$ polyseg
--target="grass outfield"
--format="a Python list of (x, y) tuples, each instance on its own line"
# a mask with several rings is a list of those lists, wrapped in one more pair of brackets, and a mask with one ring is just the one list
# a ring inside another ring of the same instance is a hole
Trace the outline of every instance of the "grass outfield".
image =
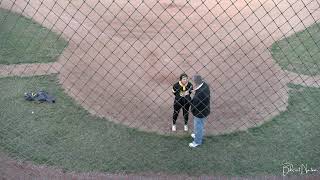
[[(198, 175), (203, 174), (226, 175), (251, 175), (282, 174), (282, 163), (289, 162), (298, 166), (302, 163), (306, 163), (309, 167), (318, 168), (320, 160), (320, 130), (320, 89), (291, 85), (289, 104), (287, 111), (282, 113), (269, 122), (260, 127), (251, 129), (247, 132), (235, 133), (226, 135), (206, 137), (204, 145), (196, 149), (192, 149), (188, 147), (191, 137), (162, 136), (157, 134), (143, 132), (113, 123), (105, 119), (91, 116), (88, 112), (75, 103), (73, 99), (66, 95), (54, 76), (36, 76), (34, 77), (12, 77), (0, 78), (0, 149), (19, 159), (30, 160), (36, 163), (57, 166), (69, 171), (98, 171), (116, 173), (136, 173), (161, 172), (171, 174), (185, 174)], [(57, 97), (57, 102), (53, 104), (27, 102), (23, 98), (23, 92), (35, 90), (35, 88), (48, 90)]]
[(271, 46), (271, 51), (273, 58), (282, 68), (286, 70), (295, 72), (299, 74), (312, 75), (320, 75), (320, 58), (319, 60), (320, 52), (320, 24), (314, 24), (314, 25), (302, 31), (283, 39), (276, 42)]
[(63, 50), (67, 45), (67, 41), (55, 33), (43, 27), (39, 24), (33, 21), (18, 14), (12, 13), (7, 10), (0, 8), (0, 64), (5, 64), (36, 63), (44, 63), (56, 61), (57, 57), (60, 55)]

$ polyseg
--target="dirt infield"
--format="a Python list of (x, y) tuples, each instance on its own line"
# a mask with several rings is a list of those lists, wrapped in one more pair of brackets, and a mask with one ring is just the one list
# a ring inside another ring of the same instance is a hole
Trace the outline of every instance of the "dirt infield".
[[(184, 0), (176, 0), (174, 5), (168, 0), (156, 1), (152, 0), (142, 3), (138, 0), (132, 0), (128, 5), (126, 1), (119, 0), (117, 5), (109, 1), (92, 0), (90, 6), (81, 0), (59, 0), (55, 1), (45, 0), (31, 0), (27, 2), (23, 0), (1, 0), (0, 6), (23, 14), (59, 33), (69, 40), (70, 44), (57, 63), (53, 63), (50, 67), (37, 65), (33, 67), (39, 70), (30, 70), (22, 65), (18, 67), (23, 69), (16, 72), (10, 67), (0, 67), (8, 70), (4, 75), (27, 72), (37, 74), (54, 73), (58, 72), (61, 83), (67, 92), (92, 113), (132, 127), (166, 134), (170, 132), (173, 98), (171, 92), (171, 86), (177, 79), (180, 73), (184, 71), (191, 75), (199, 71), (211, 86), (213, 94), (212, 103), (212, 114), (209, 118), (206, 128), (206, 134), (216, 134), (227, 133), (259, 125), (286, 109), (288, 96), (287, 82), (305, 83), (309, 85), (318, 84), (312, 77), (301, 76), (283, 71), (274, 63), (267, 48), (276, 40), (292, 34), (318, 21), (320, 17), (319, 3), (313, 0), (295, 1), (266, 0), (254, 1), (205, 1), (202, 5), (197, 1), (190, 1), (186, 6)], [(30, 164), (32, 163), (15, 161), (0, 153), (0, 176), (4, 179), (82, 179), (127, 179), (128, 175), (114, 175), (95, 173), (66, 173), (60, 170)], [(186, 179), (188, 176), (166, 176), (158, 174), (130, 176), (130, 179), (149, 179), (153, 177), (168, 179)], [(282, 177), (263, 177), (267, 179), (287, 179)], [(319, 177), (307, 177), (305, 179), (318, 179)], [(203, 179), (211, 179), (214, 177), (203, 177)], [(178, 120), (180, 126), (182, 119)]]
[[(156, 1), (152, 0), (142, 3), (138, 0), (128, 1), (116, 1), (116, 4), (111, 1), (94, 1), (90, 5), (80, 0), (68, 1), (64, 0), (52, 1), (46, 1), (32, 0), (27, 3), (22, 0), (13, 1), (5, 0), (1, 2), (1, 7), (13, 10), (29, 17), (49, 28), (60, 33), (69, 40), (70, 44), (58, 61), (60, 66), (51, 67), (58, 71), (60, 81), (67, 93), (92, 113), (126, 125), (148, 131), (153, 131), (166, 134), (170, 132), (173, 98), (171, 92), (171, 86), (177, 79), (180, 73), (186, 72), (190, 75), (200, 73), (210, 85), (213, 93), (212, 104), (212, 114), (209, 118), (206, 128), (206, 134), (216, 134), (227, 133), (260, 125), (286, 108), (288, 96), (288, 90), (286, 84), (291, 81), (290, 76), (277, 65), (273, 61), (267, 48), (275, 41), (303, 29), (317, 21), (320, 16), (318, 9), (320, 4), (312, 0), (285, 2), (277, 0), (273, 1), (234, 1), (204, 2), (192, 1), (188, 2), (176, 0), (174, 5), (168, 0)], [(178, 119), (178, 130), (181, 130), (182, 119)]]

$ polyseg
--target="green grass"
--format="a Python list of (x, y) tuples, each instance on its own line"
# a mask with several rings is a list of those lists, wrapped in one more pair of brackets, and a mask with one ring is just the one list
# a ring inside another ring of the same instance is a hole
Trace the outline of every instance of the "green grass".
[[(36, 76), (34, 77), (8, 77), (0, 79), (0, 149), (19, 159), (31, 160), (38, 164), (46, 164), (60, 167), (66, 170), (83, 171), (98, 171), (116, 173), (134, 173), (149, 172), (153, 173), (160, 172), (170, 174), (189, 174), (198, 175), (202, 174), (227, 175), (257, 175), (276, 174), (281, 175), (283, 162), (289, 162), (295, 164), (307, 163), (309, 167), (318, 168), (320, 159), (320, 130), (320, 111), (319, 107), (320, 97), (320, 89), (291, 85), (289, 104), (287, 111), (283, 112), (271, 121), (257, 128), (250, 129), (250, 131), (218, 136), (206, 137), (204, 145), (196, 149), (190, 149), (187, 144), (191, 141), (190, 137), (163, 136), (153, 133), (148, 133), (128, 128), (122, 125), (115, 124), (105, 119), (92, 116), (64, 93), (55, 76)], [(36, 89), (46, 89), (57, 97), (57, 102), (53, 104), (27, 102), (23, 98), (23, 92)]]
[(56, 61), (57, 57), (60, 55), (63, 50), (67, 45), (67, 43), (62, 37), (28, 18), (22, 16), (8, 11), (0, 8), (0, 64), (5, 64), (36, 63), (44, 63)]
[(285, 38), (274, 43), (271, 47), (271, 51), (273, 58), (283, 69), (297, 73), (307, 75), (319, 75), (320, 73), (320, 25), (315, 23), (314, 25), (300, 32), (294, 34), (289, 37)]

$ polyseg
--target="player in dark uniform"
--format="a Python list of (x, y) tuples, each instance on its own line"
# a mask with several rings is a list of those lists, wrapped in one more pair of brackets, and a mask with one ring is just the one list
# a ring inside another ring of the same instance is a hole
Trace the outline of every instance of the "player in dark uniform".
[(175, 96), (174, 103), (173, 122), (172, 127), (172, 131), (176, 131), (176, 121), (179, 114), (181, 108), (183, 109), (184, 123), (184, 131), (188, 131), (188, 120), (190, 104), (191, 100), (191, 96), (190, 95), (193, 88), (192, 84), (189, 81), (187, 74), (184, 73), (180, 75), (180, 81), (174, 84), (173, 87), (172, 92), (173, 92)]

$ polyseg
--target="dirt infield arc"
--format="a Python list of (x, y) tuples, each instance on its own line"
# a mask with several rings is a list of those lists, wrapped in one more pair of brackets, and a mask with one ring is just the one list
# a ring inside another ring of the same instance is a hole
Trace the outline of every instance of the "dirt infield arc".
[[(238, 130), (242, 130), (259, 125), (286, 109), (288, 94), (287, 83), (292, 81), (294, 77), (303, 81), (300, 76), (283, 71), (273, 60), (267, 48), (278, 39), (288, 36), (316, 22), (320, 16), (319, 11), (314, 11), (319, 7), (319, 3), (311, 0), (299, 1), (245, 1), (191, 1), (177, 0), (174, 5), (168, 0), (143, 2), (138, 0), (129, 1), (93, 1), (88, 4), (81, 0), (68, 1), (64, 0), (52, 1), (47, 0), (43, 1), (33, 0), (26, 2), (22, 0), (13, 1), (9, 0), (3, 0), (0, 5), (4, 8), (11, 9), (31, 18), (49, 28), (61, 34), (69, 40), (69, 45), (53, 68), (59, 73), (59, 79), (66, 92), (92, 113), (126, 125), (148, 131), (152, 131), (166, 134), (170, 132), (173, 98), (171, 92), (171, 86), (182, 71), (190, 74), (201, 73), (210, 85), (213, 93), (212, 104), (212, 114), (209, 118), (206, 128), (206, 134), (215, 134), (228, 133)], [(183, 126), (180, 118), (178, 126)], [(313, 78), (306, 76), (305, 80)]]

